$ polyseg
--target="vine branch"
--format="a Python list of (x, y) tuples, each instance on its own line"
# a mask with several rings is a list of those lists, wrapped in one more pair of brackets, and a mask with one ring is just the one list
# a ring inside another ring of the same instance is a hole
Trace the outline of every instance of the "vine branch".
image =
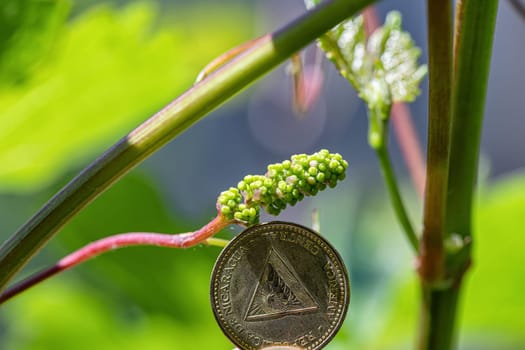
[(425, 171), (426, 167), (420, 142), (418, 138), (416, 130), (412, 122), (412, 118), (409, 107), (405, 103), (399, 102), (395, 102), (392, 107), (391, 118), (396, 139), (400, 147), (405, 162), (412, 180), (415, 189), (420, 198), (424, 198), (426, 176)]
[(419, 240), (411, 223), (399, 190), (389, 154), (385, 142), (378, 148), (374, 148), (380, 163), (381, 168), (390, 197), (391, 203), (398, 220), (411, 246), (417, 254), (419, 251)]
[(210, 237), (234, 222), (226, 219), (223, 215), (220, 214), (211, 221), (200, 229), (191, 233), (175, 234), (168, 234), (145, 232), (130, 232), (109, 236), (93, 242), (64, 257), (54, 265), (37, 273), (6, 289), (4, 293), (0, 294), (0, 304), (5, 302), (24, 291), (37, 284), (55, 275), (96, 257), (104, 253), (121, 248), (133, 246), (158, 246), (172, 248), (187, 248), (202, 243), (207, 243), (210, 245), (223, 245), (223, 240), (216, 239), (206, 242)]
[(440, 282), (444, 271), (444, 237), (447, 187), (448, 183), (450, 139), (452, 71), (452, 16), (451, 5), (449, 1), (427, 0), (428, 22), (429, 68), (429, 118), (428, 135), (426, 188), (424, 205), (423, 230), (421, 241), (419, 274), (423, 283), (429, 285)]
[[(475, 186), (477, 178), (479, 151), (487, 85), (489, 73), (493, 38), (498, 5), (498, 1), (494, 0), (479, 2), (468, 0), (459, 0), (456, 6), (456, 44), (454, 88), (452, 108), (453, 116), (449, 178), (449, 192), (447, 198), (447, 232), (457, 234), (464, 239), (470, 239), (472, 232), (472, 210)], [(464, 265), (467, 261), (463, 261), (458, 265)], [(458, 266), (459, 270), (465, 266)]]

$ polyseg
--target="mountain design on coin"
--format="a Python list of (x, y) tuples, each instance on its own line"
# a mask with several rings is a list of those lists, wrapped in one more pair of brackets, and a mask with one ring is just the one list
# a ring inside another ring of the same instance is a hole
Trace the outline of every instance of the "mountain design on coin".
[(274, 248), (270, 248), (264, 265), (265, 267), (257, 284), (246, 312), (245, 321), (259, 321), (277, 318), (295, 314), (302, 314), (319, 310), (319, 306), (300, 279), (290, 263), (285, 260)]

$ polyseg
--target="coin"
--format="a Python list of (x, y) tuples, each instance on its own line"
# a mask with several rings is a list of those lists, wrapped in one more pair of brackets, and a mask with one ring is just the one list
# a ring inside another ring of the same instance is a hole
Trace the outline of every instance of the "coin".
[(226, 336), (238, 347), (245, 350), (271, 348), (320, 349), (332, 339), (344, 320), (349, 303), (350, 291), (346, 269), (340, 256), (328, 242), (312, 230), (296, 224), (281, 222), (272, 222), (249, 227), (232, 240), (223, 250), (215, 263), (211, 280), (211, 303), (216, 320)]

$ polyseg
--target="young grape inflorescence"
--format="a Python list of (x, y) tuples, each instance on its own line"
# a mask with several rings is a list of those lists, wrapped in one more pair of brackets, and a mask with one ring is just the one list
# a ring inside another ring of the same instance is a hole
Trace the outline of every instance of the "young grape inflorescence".
[(344, 179), (348, 164), (339, 153), (332, 154), (327, 150), (322, 150), (311, 155), (301, 154), (292, 156), (291, 160), (269, 165), (265, 175), (248, 175), (234, 187), (222, 192), (219, 196), (217, 202), (217, 210), (229, 220), (233, 220), (248, 225), (259, 223), (260, 206), (271, 215), (278, 215), (288, 204), (293, 206), (306, 196), (312, 196), (328, 187), (335, 187), (337, 182)]

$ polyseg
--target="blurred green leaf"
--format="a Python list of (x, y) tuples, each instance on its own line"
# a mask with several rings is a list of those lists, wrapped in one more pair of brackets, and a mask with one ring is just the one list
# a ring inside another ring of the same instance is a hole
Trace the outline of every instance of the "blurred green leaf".
[(231, 349), (231, 345), (216, 336), (205, 323), (202, 327), (184, 324), (165, 314), (155, 313), (144, 313), (138, 309), (133, 311), (134, 315), (130, 318), (116, 312), (114, 305), (109, 302), (100, 291), (80, 284), (63, 281), (53, 281), (41, 287), (38, 291), (21, 296), (18, 301), (5, 307), (3, 312), (9, 319), (8, 330), (12, 331), (9, 337), (2, 336), (2, 349), (9, 350), (29, 349), (34, 350), (64, 349), (87, 350), (110, 350), (119, 349), (136, 350), (215, 349)]
[[(219, 248), (200, 246), (184, 250), (155, 247), (132, 247), (105, 254), (28, 291), (7, 304), (2, 315), (8, 331), (0, 342), (0, 348), (10, 350), (33, 349), (113, 349), (122, 347), (126, 349), (232, 349), (229, 343), (215, 323), (209, 302), (209, 278), (214, 261), (219, 252)], [(130, 231), (180, 232), (197, 228), (198, 224), (185, 222), (170, 215), (160, 194), (147, 178), (136, 171), (121, 180), (73, 220), (43, 252), (47, 256), (54, 256), (54, 261), (93, 240), (112, 234)], [(213, 197), (209, 209), (211, 218), (215, 210)], [(200, 224), (204, 224), (208, 218), (204, 218)]]
[(501, 180), (481, 196), (481, 203), (476, 214), (476, 224), (473, 265), (471, 274), (467, 279), (466, 291), (463, 296), (464, 309), (463, 320), (467, 333), (466, 339), (473, 343), (477, 339), (479, 347), (475, 349), (491, 349), (495, 348), (522, 349), (525, 345), (525, 335), (523, 331), (525, 308), (525, 299), (523, 295), (525, 288), (525, 231), (523, 224), (525, 213), (525, 174), (521, 173)]
[[(525, 174), (521, 173), (495, 182), (480, 197), (475, 219), (476, 227), (474, 239), (474, 258), (473, 265), (465, 280), (465, 291), (461, 298), (462, 304), (460, 322), (461, 332), (460, 339), (461, 349), (522, 349), (525, 345), (525, 335), (523, 331), (523, 316), (525, 312), (525, 300), (522, 295), (525, 288), (525, 261), (523, 253), (525, 246), (525, 237), (522, 225), (525, 214)], [(383, 310), (381, 317), (382, 323), (377, 325), (375, 333), (361, 349), (404, 349), (412, 347), (415, 341), (415, 331), (418, 320), (419, 286), (413, 271), (408, 271), (398, 280), (398, 288), (385, 296), (392, 307)]]
[[(109, 7), (99, 7), (80, 16), (68, 24), (54, 47), (53, 55), (24, 84), (0, 92), (0, 190), (28, 191), (48, 183), (72, 166), (79, 166), (124, 135), (128, 131), (191, 85), (200, 68), (221, 52), (240, 42), (246, 33), (242, 15), (232, 10), (219, 7), (210, 10), (190, 13), (191, 19), (183, 10), (174, 15), (175, 20), (181, 19), (170, 28), (155, 26), (156, 14), (154, 7), (146, 3), (133, 3), (117, 11)], [(34, 41), (29, 33), (16, 42), (18, 46), (32, 46)], [(183, 26), (191, 22), (191, 31)]]
[(49, 54), (56, 39), (66, 19), (70, 5), (68, 0), (1, 0), (0, 6), (0, 91), (16, 84), (21, 84), (34, 73), (40, 62)]

